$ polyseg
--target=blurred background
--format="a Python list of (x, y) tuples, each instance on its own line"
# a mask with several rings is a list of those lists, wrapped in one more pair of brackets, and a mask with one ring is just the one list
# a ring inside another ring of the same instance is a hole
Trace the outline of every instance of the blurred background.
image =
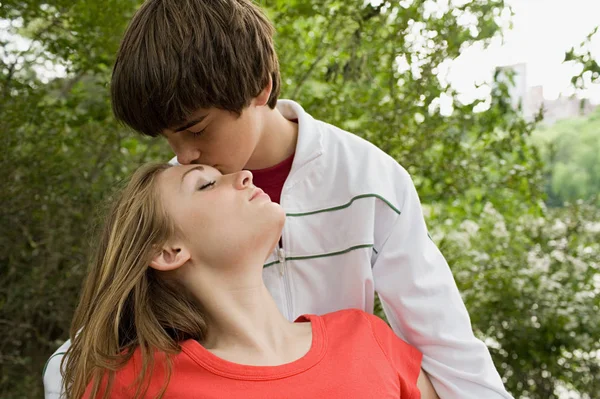
[[(600, 383), (600, 71), (600, 2), (596, 0), (404, 0), (400, 1), (330, 0), (260, 0), (277, 29), (276, 42), (282, 68), (283, 97), (297, 100), (314, 116), (367, 138), (399, 161), (412, 175), (420, 193), (431, 236), (445, 254), (468, 307), (476, 334), (486, 342), (509, 391), (517, 398), (600, 398)], [(66, 338), (93, 239), (92, 232), (105, 200), (133, 170), (143, 162), (171, 159), (165, 141), (142, 139), (115, 122), (111, 114), (108, 87), (112, 65), (121, 35), (140, 0), (0, 0), (0, 356), (0, 398), (42, 398), (41, 377), (46, 359)]]

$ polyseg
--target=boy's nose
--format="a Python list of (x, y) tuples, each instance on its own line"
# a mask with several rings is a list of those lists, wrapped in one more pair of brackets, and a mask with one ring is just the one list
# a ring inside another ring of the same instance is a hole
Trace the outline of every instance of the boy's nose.
[(201, 154), (200, 151), (196, 150), (186, 150), (177, 153), (177, 161), (182, 165), (187, 165), (195, 163), (198, 163)]

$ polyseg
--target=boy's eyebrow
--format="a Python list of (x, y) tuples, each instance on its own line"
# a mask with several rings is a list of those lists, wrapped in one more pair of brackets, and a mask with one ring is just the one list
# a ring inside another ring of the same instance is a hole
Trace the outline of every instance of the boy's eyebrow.
[(192, 171), (197, 170), (203, 171), (204, 170), (203, 166), (195, 166), (197, 167), (190, 168), (182, 175), (181, 179), (181, 183), (183, 183), (185, 177), (188, 173)]
[(199, 123), (205, 119), (207, 115), (202, 115), (204, 116), (201, 116), (196, 119), (186, 123), (186, 124), (179, 127), (174, 130), (176, 134), (177, 133), (180, 133), (178, 132), (184, 131), (193, 126)]

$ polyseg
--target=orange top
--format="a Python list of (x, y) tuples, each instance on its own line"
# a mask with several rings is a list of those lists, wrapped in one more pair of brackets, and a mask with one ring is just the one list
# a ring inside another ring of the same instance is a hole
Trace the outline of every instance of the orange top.
[[(420, 369), (422, 355), (413, 347), (398, 338), (386, 324), (379, 318), (359, 310), (342, 310), (322, 316), (307, 315), (299, 317), (295, 322), (312, 322), (312, 347), (303, 357), (293, 362), (278, 366), (250, 366), (233, 363), (220, 358), (203, 348), (197, 341), (188, 340), (181, 343), (182, 351), (173, 357), (173, 370), (164, 398), (224, 399), (229, 398), (262, 399), (276, 398), (297, 399), (314, 398), (341, 399), (388, 398), (417, 399), (421, 396), (416, 384)], [(110, 398), (133, 398), (135, 391), (135, 380), (141, 365), (140, 351), (138, 350), (127, 365), (117, 372), (111, 391)], [(155, 397), (164, 385), (164, 354), (157, 355), (149, 389), (146, 398)], [(84, 397), (89, 398), (91, 383)]]

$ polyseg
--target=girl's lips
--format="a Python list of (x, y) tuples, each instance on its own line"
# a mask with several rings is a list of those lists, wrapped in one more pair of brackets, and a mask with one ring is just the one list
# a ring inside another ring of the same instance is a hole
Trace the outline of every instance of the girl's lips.
[(258, 196), (262, 195), (266, 195), (262, 189), (258, 188), (256, 188), (252, 194), (249, 200), (251, 201), (257, 197)]

